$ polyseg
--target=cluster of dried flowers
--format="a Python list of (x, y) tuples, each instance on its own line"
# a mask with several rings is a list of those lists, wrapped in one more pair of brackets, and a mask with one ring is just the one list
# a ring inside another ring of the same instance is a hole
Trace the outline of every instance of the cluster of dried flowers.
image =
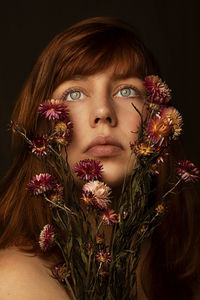
[[(148, 199), (151, 192), (150, 183), (152, 174), (158, 174), (160, 165), (168, 154), (167, 148), (171, 141), (176, 140), (182, 131), (183, 120), (176, 108), (168, 105), (171, 98), (171, 92), (167, 85), (157, 76), (152, 75), (145, 78), (144, 83), (147, 93), (144, 107), (147, 112), (144, 120), (140, 111), (132, 104), (134, 109), (138, 112), (141, 118), (141, 123), (138, 133), (138, 138), (136, 142), (130, 143), (131, 155), (135, 154), (135, 165), (129, 180), (125, 181), (119, 201), (114, 211), (112, 205), (111, 188), (102, 181), (103, 166), (99, 161), (88, 159), (77, 162), (73, 171), (83, 182), (81, 196), (77, 191), (67, 160), (67, 148), (71, 140), (73, 127), (69, 117), (69, 112), (65, 101), (51, 99), (39, 105), (39, 114), (51, 122), (51, 133), (29, 139), (26, 134), (26, 130), (17, 122), (11, 122), (11, 130), (18, 133), (24, 137), (32, 153), (41, 159), (48, 157), (47, 163), (56, 170), (56, 174), (41, 173), (33, 177), (27, 186), (27, 190), (35, 196), (43, 196), (50, 206), (52, 213), (52, 224), (46, 224), (40, 233), (39, 242), (41, 249), (45, 252), (58, 246), (63, 256), (63, 263), (56, 266), (53, 273), (62, 283), (67, 285), (70, 294), (73, 299), (137, 299), (137, 289), (135, 272), (138, 263), (141, 244), (145, 239), (150, 237), (155, 227), (159, 225), (166, 210), (167, 196), (175, 190), (181, 181), (190, 182), (198, 182), (200, 173), (199, 169), (189, 160), (178, 161), (176, 165), (177, 173), (177, 180), (163, 196), (150, 207)], [(105, 233), (108, 226), (112, 229), (110, 239), (105, 239)], [(65, 151), (66, 159), (63, 158), (63, 148)]]

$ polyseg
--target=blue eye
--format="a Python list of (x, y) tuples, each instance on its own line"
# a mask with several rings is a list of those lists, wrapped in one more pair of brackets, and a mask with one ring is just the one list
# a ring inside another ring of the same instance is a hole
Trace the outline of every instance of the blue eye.
[(75, 89), (70, 89), (66, 91), (65, 91), (61, 98), (62, 100), (71, 101), (79, 100), (84, 98), (84, 93), (79, 90)]
[(137, 97), (139, 93), (133, 88), (131, 87), (123, 87), (125, 88), (121, 88), (117, 93), (116, 96), (119, 97), (130, 98)]

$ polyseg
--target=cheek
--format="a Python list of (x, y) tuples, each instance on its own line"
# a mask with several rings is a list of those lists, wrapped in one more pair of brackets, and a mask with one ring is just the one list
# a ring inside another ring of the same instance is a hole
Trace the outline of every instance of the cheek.
[(79, 103), (78, 105), (74, 104), (75, 105), (68, 105), (69, 107), (69, 117), (73, 124), (73, 126), (74, 130), (73, 130), (76, 135), (84, 131), (84, 130), (88, 125), (88, 117), (89, 113), (88, 109)]

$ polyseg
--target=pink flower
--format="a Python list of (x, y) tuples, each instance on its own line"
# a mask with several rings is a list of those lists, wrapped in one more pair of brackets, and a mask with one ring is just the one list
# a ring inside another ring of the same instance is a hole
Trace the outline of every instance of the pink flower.
[(101, 161), (98, 161), (90, 159), (84, 159), (86, 160), (82, 160), (77, 163), (74, 168), (74, 171), (77, 175), (79, 177), (83, 180), (88, 181), (92, 180), (96, 180), (101, 179), (101, 174), (103, 167), (100, 162)]
[(168, 103), (170, 101), (171, 97), (171, 91), (168, 87), (167, 84), (162, 81), (158, 76), (154, 75), (150, 75), (146, 77), (145, 76), (144, 86), (146, 87), (148, 94), (148, 96), (147, 101), (151, 103), (164, 104)]
[(55, 234), (54, 227), (52, 225), (48, 224), (46, 225), (45, 225), (40, 234), (39, 241), (39, 243), (41, 250), (45, 252), (46, 251), (50, 249), (53, 244), (55, 240)]
[(186, 182), (197, 182), (199, 179), (200, 172), (198, 168), (192, 162), (188, 160), (182, 160), (177, 163), (177, 172), (180, 177)]
[(96, 254), (97, 261), (102, 263), (109, 264), (111, 261), (111, 256), (109, 252), (105, 252), (102, 250), (100, 251)]
[(91, 181), (87, 183), (83, 186), (83, 193), (82, 198), (85, 197), (87, 196), (85, 195), (90, 195), (91, 203), (94, 206), (100, 209), (107, 209), (111, 201), (110, 202), (109, 196), (111, 192), (111, 189), (105, 184), (104, 183), (97, 180), (95, 181)]
[(28, 146), (32, 149), (32, 153), (37, 154), (35, 155), (40, 156), (47, 155), (48, 149), (49, 151), (48, 145), (49, 147), (49, 142), (46, 136), (41, 136), (43, 137), (36, 137), (36, 138), (32, 140), (32, 145)]
[(51, 190), (55, 187), (56, 183), (56, 182), (53, 176), (47, 173), (41, 173), (38, 175), (34, 176), (30, 182), (29, 182), (27, 186), (27, 190), (31, 192), (35, 195), (38, 195), (46, 192)]
[(41, 104), (40, 103), (39, 110), (38, 108), (40, 114), (46, 118), (49, 118), (49, 120), (53, 119), (57, 119), (61, 120), (66, 119), (69, 113), (69, 111), (65, 102), (60, 100), (50, 99), (52, 100), (48, 100)]
[(115, 213), (115, 211), (111, 209), (108, 209), (106, 210), (101, 213), (100, 212), (100, 217), (104, 224), (109, 225), (111, 225), (115, 223), (119, 223), (120, 222), (120, 218), (119, 214)]

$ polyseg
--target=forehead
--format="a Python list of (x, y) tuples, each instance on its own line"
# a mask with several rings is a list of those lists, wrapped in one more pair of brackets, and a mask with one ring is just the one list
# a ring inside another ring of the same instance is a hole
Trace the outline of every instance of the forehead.
[(123, 62), (120, 62), (120, 64), (114, 64), (103, 67), (99, 69), (93, 70), (93, 72), (87, 72), (87, 70), (82, 70), (82, 72), (73, 72), (66, 77), (64, 81), (87, 81), (91, 78), (92, 78), (104, 75), (108, 77), (112, 81), (119, 81), (124, 79), (134, 78), (138, 78), (142, 80), (143, 80), (143, 76), (137, 72), (136, 72), (135, 68), (130, 68), (130, 66), (127, 67), (127, 63), (123, 64)]
[(71, 76), (66, 80), (61, 83), (53, 92), (53, 96), (57, 96), (61, 93), (66, 89), (74, 86), (78, 87), (80, 85), (88, 86), (89, 85), (93, 86), (94, 88), (98, 85), (102, 85), (102, 88), (109, 88), (109, 85), (111, 85), (111, 89), (113, 84), (129, 84), (133, 85), (137, 88), (142, 92), (145, 90), (142, 79), (136, 76), (133, 76), (125, 74), (119, 74), (114, 72), (114, 68), (112, 67), (103, 71), (90, 75), (81, 75), (79, 74)]

